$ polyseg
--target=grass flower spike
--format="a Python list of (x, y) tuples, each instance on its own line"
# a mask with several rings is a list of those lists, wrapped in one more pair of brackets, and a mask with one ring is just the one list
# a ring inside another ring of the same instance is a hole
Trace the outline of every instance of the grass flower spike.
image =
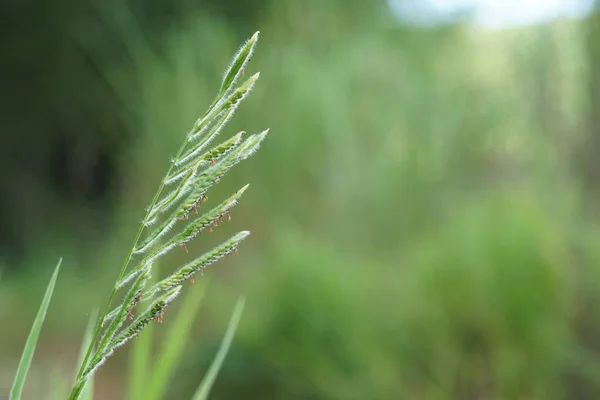
[[(251, 233), (247, 231), (239, 232), (226, 241), (182, 266), (169, 276), (162, 278), (150, 288), (146, 287), (152, 274), (153, 265), (174, 248), (184, 248), (203, 231), (210, 231), (225, 219), (230, 220), (230, 212), (250, 185), (246, 185), (211, 209), (200, 213), (201, 206), (207, 199), (207, 194), (211, 187), (218, 183), (231, 168), (254, 154), (267, 134), (268, 130), (245, 137), (242, 131), (218, 144), (212, 145), (233, 116), (238, 106), (251, 92), (259, 77), (259, 73), (254, 74), (237, 86), (254, 52), (258, 38), (258, 31), (239, 49), (225, 72), (218, 92), (213, 102), (203, 116), (198, 119), (182, 140), (182, 145), (170, 165), (146, 211), (129, 252), (125, 259), (104, 310), (100, 313), (91, 341), (83, 359), (69, 398), (73, 400), (79, 399), (87, 383), (98, 369), (118, 348), (140, 334), (152, 321), (162, 322), (166, 307), (182, 292), (182, 284), (187, 280), (193, 280), (195, 275), (230, 253), (238, 251), (238, 246)], [(112, 306), (113, 299), (119, 289), (127, 289), (122, 300), (117, 306)], [(136, 311), (145, 309), (136, 317)]]

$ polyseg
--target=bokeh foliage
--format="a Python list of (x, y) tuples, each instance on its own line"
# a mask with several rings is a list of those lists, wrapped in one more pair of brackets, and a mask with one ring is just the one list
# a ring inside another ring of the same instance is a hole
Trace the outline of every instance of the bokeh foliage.
[[(237, 291), (249, 298), (237, 337), (213, 390), (214, 398), (349, 399), (403, 398), (412, 399), (546, 399), (597, 398), (600, 394), (600, 316), (600, 232), (597, 219), (598, 91), (598, 23), (597, 17), (492, 33), (461, 24), (425, 29), (398, 24), (381, 1), (266, 1), (256, 2), (116, 2), (81, 6), (80, 15), (56, 16), (74, 29), (72, 57), (86, 60), (79, 69), (68, 57), (50, 57), (66, 79), (47, 88), (49, 98), (74, 111), (57, 113), (77, 127), (63, 140), (75, 171), (86, 171), (77, 158), (79, 141), (105, 144), (115, 169), (99, 204), (80, 198), (82, 181), (71, 181), (73, 195), (63, 194), (43, 174), (22, 182), (22, 191), (7, 197), (2, 222), (15, 225), (15, 210), (26, 204), (27, 213), (18, 214), (21, 246), (27, 246), (0, 284), (1, 318), (35, 313), (36, 303), (27, 299), (26, 290), (40, 290), (37, 271), (61, 254), (65, 259), (63, 274), (47, 322), (53, 327), (46, 337), (72, 336), (64, 346), (75, 349), (86, 313), (109, 285), (142, 210), (183, 134), (209, 102), (233, 47), (258, 28), (262, 39), (254, 64), (262, 72), (261, 83), (237, 114), (228, 132), (271, 127), (271, 136), (259, 155), (222, 182), (214, 198), (230, 192), (244, 179), (254, 182), (232, 221), (254, 231), (241, 260), (229, 260), (210, 272), (214, 276), (177, 382), (170, 389), (170, 398), (181, 398), (192, 393), (216, 349)], [(57, 144), (40, 115), (33, 114), (20, 132)], [(199, 252), (224, 238), (219, 231), (201, 237), (189, 252)], [(27, 325), (8, 328), (1, 355), (16, 357), (8, 349)], [(3, 171), (15, 181), (18, 161), (2, 157)], [(100, 374), (95, 390), (109, 392), (112, 374)], [(27, 147), (15, 132), (2, 149)], [(125, 358), (106, 366), (116, 372), (125, 370)], [(50, 156), (39, 140), (39, 160)]]

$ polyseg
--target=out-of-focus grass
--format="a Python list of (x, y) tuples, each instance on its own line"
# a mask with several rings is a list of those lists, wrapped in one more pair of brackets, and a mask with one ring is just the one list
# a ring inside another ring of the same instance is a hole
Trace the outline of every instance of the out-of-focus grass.
[[(212, 320), (223, 326), (236, 293), (243, 290), (249, 297), (238, 338), (214, 386), (214, 398), (356, 399), (377, 398), (461, 399), (478, 398), (595, 398), (600, 392), (600, 378), (596, 356), (600, 320), (595, 316), (600, 300), (594, 289), (599, 281), (598, 231), (581, 210), (582, 195), (567, 163), (571, 148), (583, 134), (582, 57), (578, 29), (559, 27), (553, 42), (530, 31), (499, 34), (476, 32), (464, 27), (433, 31), (396, 29), (368, 14), (357, 24), (362, 9), (336, 8), (316, 1), (303, 4), (280, 2), (262, 19), (262, 40), (255, 64), (262, 73), (259, 87), (237, 113), (227, 132), (271, 126), (271, 136), (258, 159), (251, 160), (218, 186), (219, 195), (235, 189), (231, 184), (253, 177), (248, 196), (232, 216), (253, 230), (252, 240), (242, 246), (243, 259), (226, 261), (207, 272), (218, 278), (207, 294), (205, 315), (196, 333), (207, 339)], [(104, 280), (108, 286), (122, 257), (120, 238), (128, 237), (173, 148), (208, 102), (235, 40), (232, 30), (219, 20), (200, 15), (178, 26), (164, 39), (164, 48), (154, 55), (136, 39), (131, 19), (122, 33), (132, 56), (131, 65), (105, 65), (105, 72), (125, 103), (124, 118), (137, 139), (136, 151), (122, 162), (136, 171), (125, 178), (130, 191), (114, 215), (114, 233), (99, 241), (97, 250), (76, 259), (90, 264), (89, 276), (72, 276), (59, 283), (48, 325), (82, 328), (86, 318), (71, 300), (76, 296), (83, 308), (95, 302)], [(172, 399), (191, 392), (214, 350), (213, 346), (192, 347), (182, 367), (184, 377), (172, 388)], [(2, 281), (0, 295), (13, 299), (2, 309), (2, 319), (21, 309), (25, 290), (38, 290), (36, 280), (26, 276), (26, 283)], [(190, 253), (221, 239), (218, 228), (213, 234), (201, 236)], [(553, 102), (550, 110), (535, 94), (544, 88)], [(37, 257), (49, 257), (54, 248), (40, 249)], [(564, 117), (561, 126), (552, 123), (554, 114)], [(547, 68), (551, 61), (560, 61), (560, 69)]]

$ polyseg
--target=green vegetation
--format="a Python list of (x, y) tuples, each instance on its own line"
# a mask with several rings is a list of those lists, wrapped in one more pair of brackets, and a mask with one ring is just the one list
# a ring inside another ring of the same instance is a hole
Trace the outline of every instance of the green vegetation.
[[(161, 323), (167, 308), (181, 292), (185, 281), (194, 282), (195, 275), (231, 253), (238, 253), (238, 246), (251, 232), (241, 231), (151, 286), (149, 282), (156, 263), (177, 246), (188, 252), (187, 247), (198, 234), (206, 230), (210, 232), (226, 219), (231, 220), (230, 212), (249, 185), (244, 187), (209, 211), (198, 211), (206, 200), (209, 189), (218, 183), (232, 167), (256, 153), (268, 130), (242, 140), (243, 132), (215, 146), (213, 142), (234, 114), (238, 106), (251, 91), (259, 77), (258, 72), (237, 86), (254, 51), (259, 36), (257, 31), (237, 52), (224, 74), (221, 86), (215, 99), (204, 115), (189, 130), (147, 209), (103, 310), (94, 323), (95, 327), (86, 331), (75, 377), (69, 399), (93, 398), (93, 378), (97, 371), (116, 350), (132, 339), (136, 338), (154, 321)], [(141, 377), (132, 373), (130, 396), (142, 398), (162, 398), (169, 377), (173, 371), (195, 315), (190, 311), (198, 308), (200, 296), (190, 297), (178, 315), (177, 324), (161, 348), (161, 354), (152, 373)], [(62, 258), (56, 266), (22, 354), (10, 394), (10, 400), (21, 400), (25, 382), (58, 276)], [(245, 302), (243, 297), (236, 308), (222, 346), (205, 378), (200, 384), (193, 399), (206, 399), (233, 339)], [(126, 294), (112, 310), (114, 297), (119, 290), (128, 287)], [(134, 359), (150, 359), (143, 354), (148, 348), (138, 347)], [(57, 400), (64, 397), (62, 390), (64, 384), (60, 382), (60, 389), (52, 388)], [(139, 312), (144, 303), (149, 303), (145, 311)], [(180, 230), (175, 234), (168, 235), (171, 229)]]
[[(252, 63), (262, 74), (259, 84), (228, 126), (231, 131), (258, 130), (265, 122), (273, 129), (259, 156), (249, 160), (222, 180), (207, 203), (207, 211), (238, 190), (240, 181), (253, 183), (236, 209), (231, 229), (252, 227), (252, 242), (245, 245), (243, 258), (221, 261), (212, 271), (201, 309), (180, 306), (196, 318), (187, 339), (178, 339), (177, 362), (166, 359), (153, 346), (173, 334), (177, 304), (169, 324), (156, 325), (109, 360), (96, 377), (94, 387), (97, 398), (118, 398), (129, 389), (121, 373), (136, 370), (135, 386), (151, 380), (146, 359), (179, 366), (169, 385), (155, 383), (166, 398), (191, 398), (217, 352), (238, 293), (246, 295), (244, 317), (212, 389), (213, 398), (310, 399), (594, 399), (600, 397), (600, 290), (600, 237), (593, 169), (595, 127), (590, 116), (594, 106), (590, 83), (594, 77), (589, 47), (599, 42), (586, 34), (594, 21), (561, 21), (548, 25), (502, 32), (485, 32), (463, 25), (427, 29), (399, 26), (375, 2), (301, 1), (262, 2), (247, 27), (213, 11), (189, 9), (158, 33), (142, 23), (143, 17), (111, 6), (102, 13), (102, 30), (111, 32), (106, 44), (93, 35), (80, 37), (118, 100), (118, 120), (135, 144), (120, 156), (118, 200), (108, 214), (107, 229), (78, 240), (69, 229), (92, 217), (53, 206), (61, 219), (49, 232), (32, 237), (21, 275), (4, 273), (0, 282), (0, 317), (32, 321), (43, 292), (48, 274), (36, 270), (62, 254), (65, 260), (29, 377), (34, 382), (57, 364), (69, 372), (75, 361), (57, 357), (59, 351), (77, 352), (89, 310), (98, 306), (114, 281), (111, 267), (122, 260), (141, 206), (151, 196), (184, 133), (197, 116), (200, 105), (210, 104), (232, 47), (255, 30), (261, 29), (261, 46)], [(14, 372), (21, 347), (28, 324), (14, 323), (2, 337), (0, 359)], [(190, 253), (201, 254), (228, 238), (219, 229), (188, 246)], [(186, 262), (182, 253), (165, 256), (159, 267), (167, 274)], [(45, 381), (40, 378), (30, 395), (43, 393)], [(98, 51), (114, 46), (127, 57)]]

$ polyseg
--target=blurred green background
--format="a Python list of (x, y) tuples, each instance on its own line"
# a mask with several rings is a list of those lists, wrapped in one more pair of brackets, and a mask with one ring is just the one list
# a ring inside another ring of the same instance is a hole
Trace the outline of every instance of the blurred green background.
[[(256, 30), (262, 31), (257, 52), (248, 70), (261, 72), (261, 79), (226, 130), (228, 137), (242, 129), (253, 134), (270, 126), (272, 132), (257, 155), (232, 171), (210, 196), (218, 200), (250, 181), (250, 189), (234, 212), (232, 224), (201, 236), (189, 250), (196, 255), (240, 228), (254, 232), (242, 245), (239, 257), (228, 258), (207, 271), (208, 290), (168, 399), (187, 399), (202, 377), (220, 341), (237, 295), (246, 294), (249, 300), (236, 339), (214, 389), (212, 399), (600, 399), (600, 17), (594, 13), (581, 20), (564, 19), (528, 27), (489, 31), (455, 18), (427, 28), (398, 20), (384, 0), (225, 1), (221, 0), (34, 1), (2, 2), (2, 93), (0, 151), (0, 327), (0, 393), (7, 393), (21, 350), (56, 259), (65, 258), (26, 390), (27, 398), (41, 399), (53, 380), (70, 376), (90, 310), (104, 303), (144, 211), (182, 137), (213, 99), (221, 74), (237, 47)], [(99, 371), (95, 390), (99, 399), (124, 399), (129, 347), (125, 347)], [(159, 268), (169, 271), (187, 258), (181, 253)]]

